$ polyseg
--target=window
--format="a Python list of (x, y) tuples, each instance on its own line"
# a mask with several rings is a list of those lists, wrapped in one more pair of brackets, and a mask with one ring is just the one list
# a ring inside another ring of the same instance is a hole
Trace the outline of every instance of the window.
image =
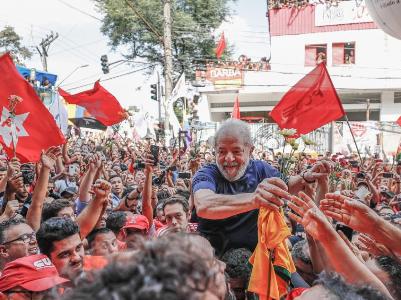
[(326, 62), (327, 52), (327, 45), (325, 44), (320, 44), (316, 45), (306, 45), (305, 48), (305, 66), (314, 66), (322, 62)]
[(333, 43), (332, 47), (333, 57), (333, 65), (354, 64), (355, 64), (355, 42), (349, 42), (345, 43)]

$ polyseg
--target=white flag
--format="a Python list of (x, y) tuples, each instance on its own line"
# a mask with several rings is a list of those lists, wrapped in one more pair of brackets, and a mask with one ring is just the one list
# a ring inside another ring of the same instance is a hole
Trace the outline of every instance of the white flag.
[(186, 97), (187, 95), (187, 87), (185, 81), (185, 73), (182, 73), (182, 74), (176, 84), (171, 94), (171, 96), (169, 102), (169, 103), (173, 103), (178, 99), (182, 97)]
[(68, 113), (66, 107), (63, 102), (60, 98), (58, 94), (59, 93), (54, 93), (53, 96), (53, 100), (48, 109), (53, 116), (58, 126), (65, 136), (67, 134), (68, 122)]

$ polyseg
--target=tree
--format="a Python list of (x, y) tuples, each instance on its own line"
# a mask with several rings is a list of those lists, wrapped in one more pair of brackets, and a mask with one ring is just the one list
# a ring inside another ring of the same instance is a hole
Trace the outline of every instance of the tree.
[[(115, 49), (119, 46), (124, 46), (128, 51), (124, 55), (127, 59), (144, 58), (150, 63), (156, 63), (163, 64), (164, 58), (162, 41), (163, 37), (163, 0), (93, 0), (97, 3), (97, 7), (104, 16), (103, 23), (101, 30), (110, 40), (110, 45)], [(215, 58), (214, 49), (216, 44), (213, 33), (230, 15), (229, 3), (236, 0), (173, 0), (172, 21), (173, 64), (175, 76), (185, 71), (187, 77), (193, 78), (194, 66), (199, 62), (204, 63), (207, 58)], [(146, 23), (150, 24), (151, 30)]]
[(15, 62), (19, 64), (23, 64), (23, 60), (31, 58), (33, 54), (27, 47), (21, 45), (21, 38), (15, 31), (13, 27), (9, 26), (5, 26), (3, 30), (0, 31), (0, 55), (6, 52), (10, 52)]

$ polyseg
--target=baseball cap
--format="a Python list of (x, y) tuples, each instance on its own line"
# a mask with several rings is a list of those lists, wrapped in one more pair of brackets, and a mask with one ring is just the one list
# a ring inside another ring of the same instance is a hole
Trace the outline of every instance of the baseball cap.
[(20, 258), (6, 264), (4, 269), (0, 278), (0, 292), (6, 291), (15, 287), (20, 286), (29, 291), (38, 292), (47, 290), (57, 285), (68, 282), (70, 280), (60, 277), (56, 268), (47, 256), (42, 254), (38, 254)]
[(77, 189), (74, 187), (68, 187), (64, 189), (60, 194), (61, 196), (69, 194), (69, 195), (73, 195), (77, 193)]
[(137, 229), (149, 231), (149, 222), (147, 218), (145, 216), (137, 214), (133, 214), (135, 215), (128, 217), (125, 224), (122, 229), (134, 228)]

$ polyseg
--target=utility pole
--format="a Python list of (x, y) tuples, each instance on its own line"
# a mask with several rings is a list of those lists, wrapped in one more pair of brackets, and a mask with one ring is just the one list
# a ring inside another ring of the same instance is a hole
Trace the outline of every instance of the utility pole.
[(58, 33), (55, 33), (55, 35), (52, 31), (49, 36), (48, 34), (46, 37), (47, 38), (43, 38), (39, 45), (41, 48), (40, 50), (38, 46), (36, 46), (36, 48), (41, 58), (42, 62), (43, 69), (47, 72), (47, 64), (48, 50), (51, 43), (55, 41), (58, 37), (59, 36)]
[(170, 135), (169, 109), (169, 108), (173, 82), (172, 79), (173, 70), (172, 53), (171, 28), (172, 24), (171, 15), (171, 0), (164, 0), (163, 13), (164, 19), (163, 23), (164, 31), (164, 52), (165, 60), (164, 65), (165, 87), (164, 110), (165, 108), (164, 132), (165, 130), (165, 144), (169, 145)]
[(366, 120), (369, 121), (370, 119), (370, 99), (366, 99), (367, 108), (366, 113)]

